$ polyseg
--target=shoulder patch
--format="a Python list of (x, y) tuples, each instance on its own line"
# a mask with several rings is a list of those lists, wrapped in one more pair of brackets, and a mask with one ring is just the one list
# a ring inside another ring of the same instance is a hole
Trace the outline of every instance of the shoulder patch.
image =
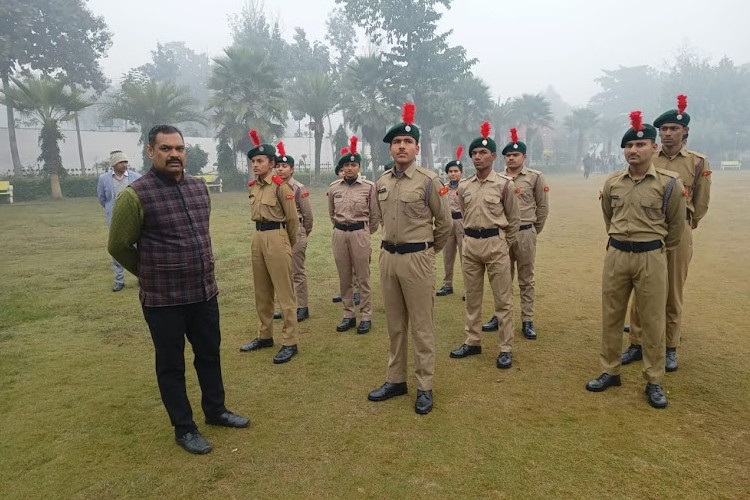
[(252, 179), (254, 180), (249, 181), (247, 185), (249, 186), (247, 187), (251, 187), (257, 183), (257, 179)]
[(279, 176), (275, 175), (273, 175), (272, 178), (272, 182), (278, 185), (281, 185), (285, 182)]
[(704, 171), (703, 171), (701, 175), (704, 177), (710, 177), (712, 173), (712, 171), (708, 170)]
[(545, 191), (543, 192), (549, 192), (550, 190), (549, 186), (545, 186), (543, 190)]
[(308, 191), (304, 191), (301, 196), (304, 198), (309, 196), (310, 193)]
[(439, 191), (439, 195), (442, 196), (446, 195), (449, 191), (450, 190), (448, 186), (443, 186)]
[(288, 194), (284, 197), (288, 200), (293, 200), (295, 199), (295, 195), (293, 194)]

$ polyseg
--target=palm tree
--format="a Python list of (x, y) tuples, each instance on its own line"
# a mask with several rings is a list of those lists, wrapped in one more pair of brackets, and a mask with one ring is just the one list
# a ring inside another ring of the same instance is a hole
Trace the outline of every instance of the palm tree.
[(21, 115), (40, 123), (42, 127), (39, 137), (39, 144), (41, 151), (37, 161), (44, 162), (44, 168), (50, 175), (52, 197), (57, 200), (62, 198), (59, 176), (62, 163), (58, 142), (64, 138), (59, 127), (60, 122), (72, 120), (77, 112), (93, 104), (82, 96), (81, 92), (72, 88), (63, 80), (54, 80), (48, 77), (41, 77), (29, 76), (24, 81), (10, 76), (14, 86), (3, 90), (0, 102), (19, 111)]
[(372, 160), (373, 174), (381, 162), (377, 147), (385, 133), (387, 125), (393, 122), (398, 113), (389, 103), (385, 94), (382, 57), (378, 54), (372, 54), (358, 57), (348, 64), (341, 81), (341, 100), (339, 108), (343, 113), (345, 124), (354, 129), (360, 129), (365, 143), (370, 146), (370, 155)]
[(161, 124), (175, 124), (187, 122), (206, 123), (203, 115), (195, 108), (196, 102), (189, 94), (185, 87), (180, 87), (172, 82), (147, 81), (142, 83), (126, 82), (122, 84), (121, 91), (105, 103), (103, 117), (122, 119), (137, 124), (140, 130), (139, 144), (144, 146), (142, 153), (144, 167), (149, 163), (145, 151), (145, 147), (148, 141), (148, 132), (153, 126)]
[(311, 121), (308, 126), (313, 133), (315, 145), (315, 177), (320, 178), (320, 161), (322, 142), (325, 130), (323, 120), (337, 108), (339, 99), (336, 87), (330, 74), (322, 72), (303, 74), (290, 85), (290, 105), (294, 110), (309, 116)]
[(596, 126), (599, 117), (598, 113), (587, 107), (574, 108), (569, 115), (564, 118), (564, 125), (571, 131), (577, 133), (576, 164), (580, 162), (583, 157), (584, 142), (584, 138), (587, 131)]
[(272, 136), (279, 137), (283, 134), (287, 115), (287, 108), (277, 67), (265, 53), (247, 48), (235, 46), (225, 49), (223, 56), (215, 58), (208, 86), (213, 92), (208, 101), (208, 108), (213, 110), (211, 121), (218, 129), (219, 136), (230, 139), (235, 155), (241, 150), (250, 148), (247, 132), (252, 128), (257, 129), (262, 137), (270, 143)]
[(519, 127), (525, 127), (526, 131), (526, 141), (530, 158), (533, 150), (533, 145), (541, 129), (552, 125), (552, 115), (549, 102), (540, 94), (522, 94), (520, 98), (516, 98), (512, 101), (511, 108), (511, 116)]

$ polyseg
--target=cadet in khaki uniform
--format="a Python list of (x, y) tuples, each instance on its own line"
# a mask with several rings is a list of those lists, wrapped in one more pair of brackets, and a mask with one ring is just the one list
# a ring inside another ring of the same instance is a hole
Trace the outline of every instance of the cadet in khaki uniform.
[(458, 189), (464, 216), (464, 235), (462, 262), (466, 300), (465, 342), (450, 353), (450, 358), (464, 358), (468, 356), (481, 354), (481, 310), (484, 288), (484, 276), (486, 270), (493, 294), (495, 313), (501, 324), (500, 341), (500, 353), (495, 364), (499, 369), (509, 369), (512, 365), (512, 343), (514, 335), (512, 288), (509, 249), (516, 239), (520, 220), (517, 196), (512, 179), (493, 171), (493, 163), (497, 157), (495, 141), (489, 137), (490, 123), (485, 121), (481, 127), (481, 136), (474, 140), (469, 147), (469, 153), (477, 173), (462, 181)]
[[(661, 144), (652, 161), (656, 167), (677, 173), (687, 189), (687, 201), (686, 222), (680, 244), (667, 252), (668, 272), (668, 292), (666, 308), (666, 372), (672, 372), (678, 369), (676, 349), (680, 346), (684, 287), (693, 253), (692, 242), (692, 230), (697, 228), (699, 222), (707, 213), (710, 198), (711, 172), (707, 157), (703, 154), (688, 150), (682, 143), (689, 130), (690, 116), (684, 111), (687, 106), (687, 97), (681, 94), (677, 99), (679, 108), (662, 113), (654, 122), (654, 126), (658, 128)], [(634, 301), (631, 307), (630, 346), (622, 355), (622, 363), (626, 364), (642, 359), (641, 341), (642, 333), (642, 321), (640, 312)]]
[[(543, 229), (548, 215), (548, 196), (549, 188), (541, 171), (530, 169), (525, 166), (526, 152), (526, 144), (518, 140), (517, 129), (513, 128), (511, 132), (511, 141), (502, 150), (506, 166), (504, 174), (513, 179), (518, 199), (520, 215), (520, 225), (516, 240), (510, 248), (511, 282), (517, 269), (521, 303), (522, 334), (526, 339), (535, 340), (538, 336), (533, 324), (535, 293), (535, 284), (534, 271), (537, 236)], [(493, 317), (489, 322), (490, 330), (498, 330), (497, 318)], [(488, 331), (487, 324), (482, 329)]]
[(269, 144), (261, 144), (256, 131), (252, 130), (250, 134), (254, 147), (248, 153), (248, 160), (256, 178), (248, 183), (251, 208), (251, 218), (255, 223), (256, 230), (253, 235), (251, 252), (256, 306), (259, 322), (258, 337), (240, 348), (242, 352), (252, 351), (273, 346), (273, 317), (274, 293), (278, 296), (283, 316), (283, 346), (272, 361), (276, 364), (288, 362), (297, 353), (298, 327), (296, 316), (296, 302), (291, 273), (292, 248), (295, 243), (299, 224), (293, 189), (279, 177), (272, 174), (275, 163), (275, 148)]
[(463, 172), (463, 166), (460, 160), (463, 152), (463, 146), (459, 146), (456, 151), (456, 158), (445, 165), (445, 171), (448, 176), (449, 181), (448, 188), (446, 195), (453, 220), (452, 227), (448, 240), (443, 250), (443, 255), (445, 275), (442, 288), (436, 292), (436, 296), (445, 296), (453, 293), (453, 278), (455, 258), (458, 253), (460, 263), (462, 248), (462, 242), (464, 234), (463, 221), (463, 216), (457, 189)]
[(383, 140), (390, 145), (390, 153), (396, 164), (377, 180), (378, 201), (382, 217), (383, 233), (379, 263), (381, 285), (390, 340), (388, 370), (385, 384), (369, 393), (368, 400), (381, 401), (407, 393), (407, 381), (408, 330), (411, 323), (417, 391), (415, 410), (417, 414), (428, 414), (433, 408), (433, 381), (435, 358), (435, 343), (433, 326), (435, 291), (435, 253), (441, 250), (447, 241), (452, 225), (450, 210), (444, 196), (447, 190), (434, 172), (418, 167), (414, 161), (419, 151), (419, 129), (414, 123), (415, 104), (405, 103), (401, 122), (390, 129)]
[[(276, 164), (275, 168), (276, 174), (293, 189), (296, 208), (299, 219), (299, 225), (292, 253), (292, 275), (297, 303), (297, 310), (296, 314), (298, 323), (309, 318), (307, 279), (305, 269), (307, 239), (313, 228), (313, 216), (311, 204), (309, 198), (309, 192), (305, 186), (294, 178), (294, 158), (286, 153), (283, 142), (278, 142), (277, 147)], [(274, 319), (281, 319), (282, 314), (274, 312)]]
[(665, 369), (665, 310), (667, 295), (667, 249), (676, 247), (683, 233), (685, 222), (685, 206), (684, 187), (677, 174), (653, 167), (652, 157), (657, 148), (655, 127), (642, 123), (641, 112), (631, 112), (631, 127), (622, 138), (622, 145), (629, 168), (611, 174), (605, 182), (601, 197), (601, 204), (609, 240), (603, 268), (602, 287), (602, 348), (600, 357), (603, 374), (586, 384), (586, 389), (595, 392), (603, 391), (612, 386), (620, 386), (622, 327), (631, 291), (642, 318), (644, 367), (643, 372), (649, 404), (656, 408), (664, 408), (668, 403), (661, 386)]
[(343, 178), (332, 182), (327, 192), (329, 215), (334, 226), (332, 238), (332, 246), (340, 282), (340, 291), (344, 308), (343, 319), (335, 330), (339, 332), (344, 332), (356, 326), (353, 292), (353, 274), (356, 274), (361, 295), (360, 324), (357, 328), (357, 333), (364, 334), (370, 332), (372, 310), (370, 276), (371, 235), (378, 229), (380, 214), (377, 203), (375, 184), (359, 176), (361, 156), (357, 151), (358, 137), (352, 136), (349, 149), (343, 151), (337, 165), (344, 173)]

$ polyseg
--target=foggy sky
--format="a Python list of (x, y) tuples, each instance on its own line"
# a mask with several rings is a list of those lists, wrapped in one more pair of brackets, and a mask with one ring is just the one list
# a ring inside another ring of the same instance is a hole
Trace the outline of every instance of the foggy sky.
[[(738, 0), (662, 2), (629, 2), (601, 0), (531, 0), (512, 2), (497, 0), (454, 0), (451, 9), (444, 14), (439, 31), (454, 30), (450, 43), (464, 45), (469, 56), (480, 59), (473, 72), (490, 86), (493, 98), (540, 92), (551, 84), (569, 104), (584, 105), (600, 88), (593, 80), (602, 75), (601, 70), (645, 64), (655, 67), (663, 66), (683, 47), (688, 47), (700, 56), (716, 61), (726, 54), (738, 65), (750, 62), (750, 3)], [(196, 52), (217, 56), (231, 41), (228, 17), (240, 12), (246, 0), (212, 0), (208, 3), (171, 0), (89, 0), (88, 5), (94, 14), (103, 15), (113, 34), (113, 45), (102, 65), (107, 76), (115, 81), (130, 69), (150, 61), (150, 51), (155, 49), (157, 42), (183, 41)], [(335, 4), (334, 0), (265, 0), (266, 15), (279, 18), (285, 39), (290, 40), (295, 26), (304, 28), (310, 41), (325, 39), (325, 19)], [(367, 40), (360, 40), (362, 48)]]

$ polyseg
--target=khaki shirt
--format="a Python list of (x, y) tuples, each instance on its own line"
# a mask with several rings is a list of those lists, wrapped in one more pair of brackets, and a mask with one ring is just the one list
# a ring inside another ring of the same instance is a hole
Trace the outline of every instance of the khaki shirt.
[(435, 251), (440, 251), (446, 243), (452, 228), (452, 220), (450, 210), (444, 195), (446, 191), (442, 182), (434, 172), (417, 166), (413, 162), (400, 176), (396, 175), (396, 166), (388, 170), (379, 178), (376, 184), (379, 208), (382, 215), (383, 240), (395, 244), (433, 242)]
[(493, 170), (484, 181), (480, 181), (475, 174), (461, 181), (458, 188), (460, 198), (464, 216), (464, 227), (472, 229), (482, 229), (501, 228), (509, 246), (513, 244), (516, 238), (520, 222), (520, 214), (517, 196), (513, 180), (509, 177), (498, 173)]
[(313, 228), (313, 214), (311, 204), (309, 197), (310, 193), (304, 185), (292, 177), (287, 182), (293, 189), (297, 212), (299, 216), (301, 226), (304, 230), (306, 235), (310, 234)]
[(534, 224), (537, 234), (541, 232), (545, 224), (548, 214), (548, 196), (549, 188), (543, 175), (540, 171), (528, 168), (524, 165), (517, 175), (513, 176), (506, 167), (504, 174), (513, 179), (518, 199), (521, 223), (526, 224), (530, 223)]
[(449, 190), (445, 196), (447, 199), (450, 210), (452, 213), (455, 212), (462, 213), (462, 208), (460, 203), (460, 199), (458, 195), (458, 190), (459, 189), (451, 187), (449, 183), (447, 186)]
[(359, 176), (350, 186), (341, 178), (331, 183), (327, 192), (329, 213), (332, 223), (348, 224), (362, 222), (369, 224), (369, 230), (372, 235), (377, 229), (380, 222), (380, 211), (377, 202), (375, 183)]
[[(675, 172), (655, 168), (652, 163), (642, 180), (634, 181), (630, 175), (629, 168), (611, 174), (606, 180), (602, 191), (601, 204), (607, 232), (611, 237), (620, 241), (641, 242), (663, 240), (668, 248), (674, 248), (682, 236), (686, 222), (685, 215), (685, 196), (683, 183)], [(664, 211), (663, 204), (668, 184), (674, 177), (676, 180)]]
[[(249, 196), (251, 207), (251, 220), (258, 222), (285, 222), (291, 245), (295, 244), (297, 230), (299, 226), (299, 221), (295, 201), (294, 193), (291, 187), (270, 172), (265, 176), (252, 181), (249, 190)], [(274, 182), (274, 178), (278, 179), (279, 183)]]
[[(706, 215), (710, 199), (711, 174), (710, 165), (707, 157), (703, 154), (688, 150), (684, 147), (673, 157), (668, 156), (662, 151), (661, 145), (651, 160), (655, 167), (678, 173), (688, 193), (686, 203), (687, 209), (690, 213), (691, 224), (693, 228), (697, 227), (699, 221)], [(702, 159), (703, 161), (702, 170), (696, 182), (696, 172)]]

